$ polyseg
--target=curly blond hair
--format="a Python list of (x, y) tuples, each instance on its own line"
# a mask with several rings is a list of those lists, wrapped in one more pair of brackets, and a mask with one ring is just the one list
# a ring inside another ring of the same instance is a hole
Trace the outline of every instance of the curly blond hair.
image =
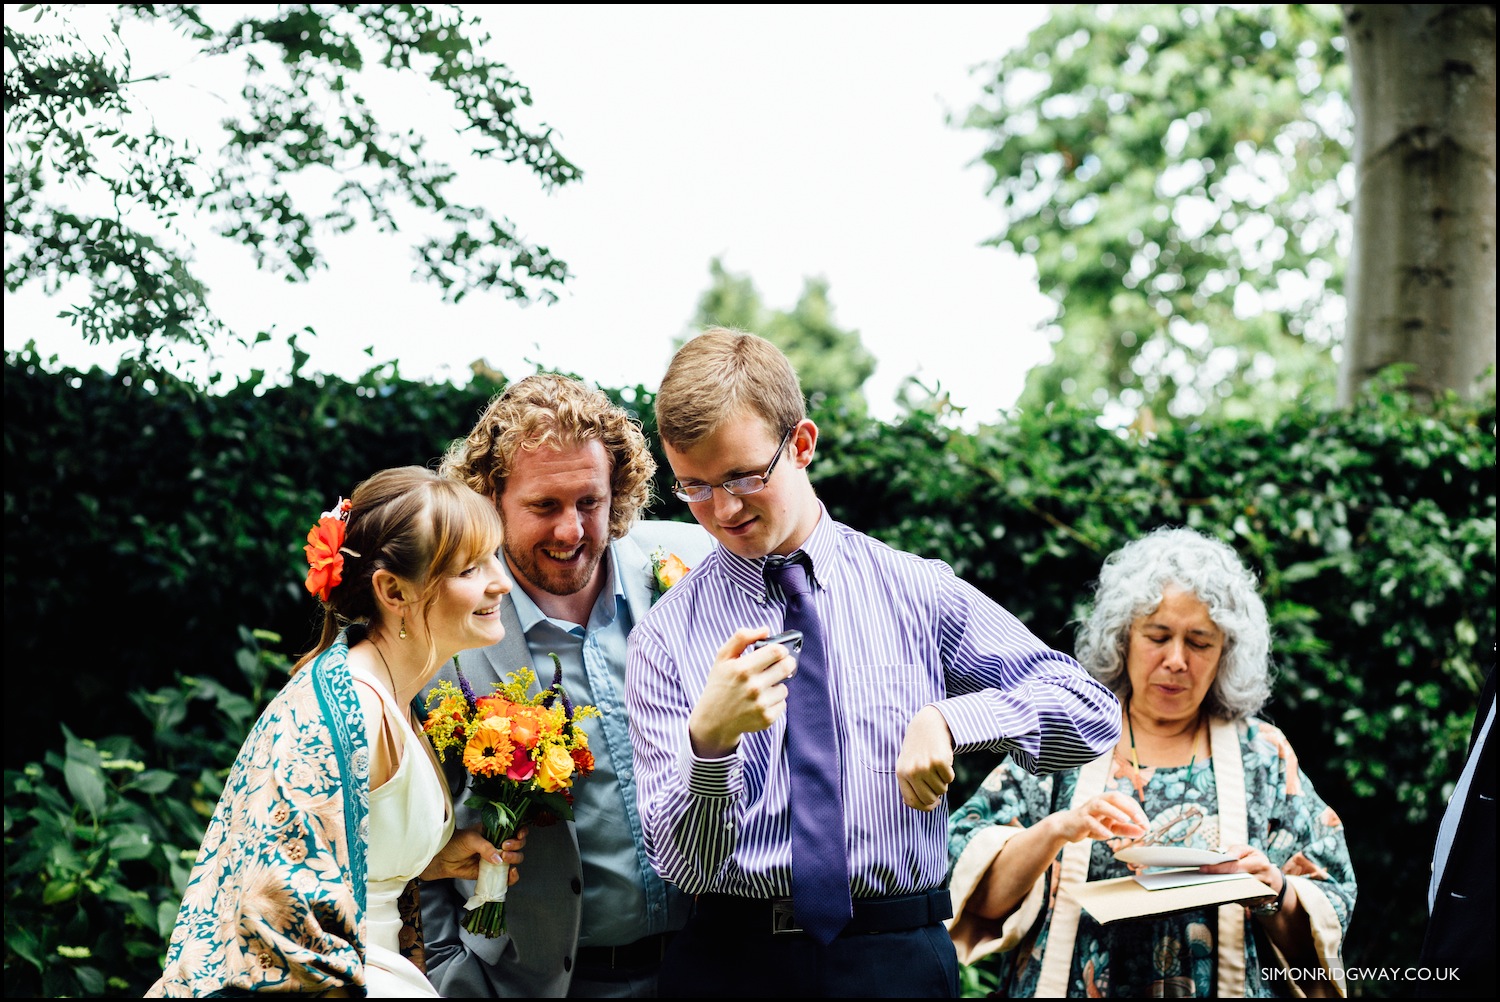
[(611, 539), (622, 539), (651, 500), (656, 465), (638, 421), (598, 390), (572, 378), (552, 373), (539, 373), (515, 382), (490, 400), (468, 437), (454, 441), (440, 464), (440, 474), (463, 482), (498, 505), (520, 449), (534, 450), (543, 446), (562, 448), (598, 440), (610, 457), (612, 498), (609, 524)]

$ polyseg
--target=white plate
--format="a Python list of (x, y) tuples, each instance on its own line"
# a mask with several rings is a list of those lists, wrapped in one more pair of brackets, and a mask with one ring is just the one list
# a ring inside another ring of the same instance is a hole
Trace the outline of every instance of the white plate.
[(1235, 857), (1227, 854), (1204, 849), (1152, 846), (1126, 847), (1114, 853), (1114, 858), (1126, 863), (1147, 866), (1197, 866), (1232, 861)]

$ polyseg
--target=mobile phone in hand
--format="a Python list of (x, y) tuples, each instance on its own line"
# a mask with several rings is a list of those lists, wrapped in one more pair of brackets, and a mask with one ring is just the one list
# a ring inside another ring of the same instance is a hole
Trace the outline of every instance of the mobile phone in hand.
[(761, 640), (755, 641), (747, 646), (746, 652), (754, 651), (772, 644), (780, 644), (786, 647), (793, 656), (799, 652), (802, 644), (803, 634), (797, 630), (787, 630)]

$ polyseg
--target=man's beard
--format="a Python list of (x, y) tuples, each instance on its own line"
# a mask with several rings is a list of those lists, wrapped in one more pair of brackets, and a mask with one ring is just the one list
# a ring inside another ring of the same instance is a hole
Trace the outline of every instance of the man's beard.
[(583, 543), (582, 560), (572, 566), (562, 567), (543, 556), (539, 558), (535, 549), (516, 552), (506, 546), (505, 554), (515, 573), (529, 584), (549, 594), (564, 596), (575, 594), (589, 585), (606, 552), (606, 547), (600, 546), (591, 550), (589, 542)]

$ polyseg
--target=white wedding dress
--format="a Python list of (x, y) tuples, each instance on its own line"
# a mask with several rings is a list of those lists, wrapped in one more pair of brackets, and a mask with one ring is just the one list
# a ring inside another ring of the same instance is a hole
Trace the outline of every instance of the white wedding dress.
[(370, 793), (367, 861), (366, 948), (365, 971), (368, 997), (385, 998), (439, 997), (423, 973), (398, 951), (402, 924), (396, 903), (408, 882), (422, 871), (453, 834), (455, 824), (450, 795), (425, 736), (416, 733), (404, 710), (395, 706), (389, 692), (368, 673), (351, 665), (354, 677), (372, 686), (379, 695), (391, 733), (405, 737), (398, 769), (384, 784)]

